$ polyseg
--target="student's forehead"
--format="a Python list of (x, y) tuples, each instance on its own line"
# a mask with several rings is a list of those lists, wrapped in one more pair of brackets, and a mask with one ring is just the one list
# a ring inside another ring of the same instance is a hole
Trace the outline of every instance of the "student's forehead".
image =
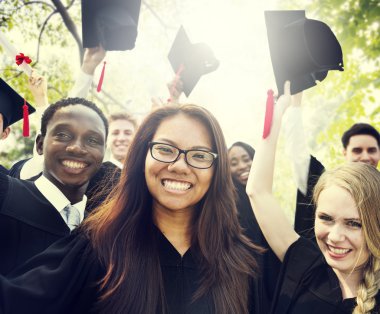
[(378, 146), (378, 144), (376, 138), (371, 135), (367, 134), (358, 134), (350, 137), (348, 145), (357, 147), (366, 146), (369, 144), (372, 146)]
[[(48, 128), (55, 127), (61, 125), (74, 125), (76, 126), (81, 125), (85, 126), (85, 122), (90, 122), (91, 127), (95, 130), (102, 132), (100, 133), (105, 133), (105, 126), (103, 121), (99, 115), (92, 109), (82, 105), (70, 105), (65, 107), (59, 108), (54, 114), (48, 123)], [(78, 121), (83, 122), (80, 124), (78, 124)]]

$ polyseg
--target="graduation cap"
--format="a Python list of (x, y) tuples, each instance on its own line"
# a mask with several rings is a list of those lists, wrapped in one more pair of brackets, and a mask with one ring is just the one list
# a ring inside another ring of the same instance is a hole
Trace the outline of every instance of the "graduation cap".
[(119, 51), (130, 50), (134, 48), (137, 35), (137, 28), (141, 4), (141, 0), (82, 0), (82, 35), (84, 48), (92, 48), (101, 45), (106, 51)]
[(169, 53), (168, 58), (174, 71), (181, 79), (183, 83), (183, 90), (186, 96), (188, 97), (202, 75), (215, 71), (219, 67), (219, 62), (215, 57), (210, 47), (204, 43), (198, 43), (192, 44), (189, 39), (182, 25), (177, 34)]
[(336, 70), (343, 71), (343, 59), (341, 46), (329, 26), (322, 22), (306, 18), (304, 10), (298, 10), (294, 11), (265, 11), (265, 16), (271, 59), (279, 95), (283, 94), (284, 81), (291, 80), (291, 94), (295, 94), (306, 89), (316, 85), (316, 81), (321, 81), (325, 79), (329, 70)]
[(3, 126), (4, 130), (7, 127), (24, 118), (24, 127), (23, 136), (29, 136), (29, 129), (28, 114), (35, 112), (35, 109), (28, 103), (15, 91), (3, 80), (0, 77), (0, 114), (2, 114), (3, 120)]

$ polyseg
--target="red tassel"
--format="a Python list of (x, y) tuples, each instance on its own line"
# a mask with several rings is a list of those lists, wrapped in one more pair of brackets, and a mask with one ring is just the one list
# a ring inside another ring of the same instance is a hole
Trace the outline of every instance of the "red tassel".
[(25, 98), (24, 97), (23, 114), (23, 136), (25, 137), (29, 137), (29, 117), (28, 106), (27, 106)]
[(97, 88), (97, 92), (100, 92), (101, 90), (104, 78), (105, 70), (106, 63), (105, 60), (103, 66), (99, 80), (99, 82)]
[(273, 90), (268, 90), (267, 94), (266, 109), (263, 134), (263, 139), (264, 139), (269, 136), (271, 128), (273, 116), (274, 106), (274, 99), (273, 94), (274, 94)]
[[(180, 76), (184, 69), (184, 65), (182, 64), (181, 64), (177, 72), (176, 73), (174, 81), (170, 91), (170, 95), (172, 95), (174, 91), (174, 90), (176, 87), (180, 78)], [(173, 100), (170, 98), (168, 98), (167, 102), (171, 102)]]

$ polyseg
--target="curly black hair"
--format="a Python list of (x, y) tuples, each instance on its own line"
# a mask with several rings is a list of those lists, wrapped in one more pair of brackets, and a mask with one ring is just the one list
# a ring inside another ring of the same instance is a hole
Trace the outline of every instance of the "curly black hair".
[(41, 135), (46, 136), (47, 126), (49, 122), (53, 116), (59, 109), (72, 105), (82, 105), (91, 109), (95, 111), (99, 116), (102, 120), (104, 124), (106, 132), (106, 139), (108, 135), (108, 123), (107, 119), (101, 109), (97, 107), (95, 103), (92, 102), (83, 98), (75, 97), (77, 98), (68, 98), (62, 99), (53, 104), (50, 105), (44, 112), (41, 119)]

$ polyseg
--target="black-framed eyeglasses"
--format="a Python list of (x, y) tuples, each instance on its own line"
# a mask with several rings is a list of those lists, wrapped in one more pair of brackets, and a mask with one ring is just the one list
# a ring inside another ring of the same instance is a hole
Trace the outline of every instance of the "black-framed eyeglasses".
[(166, 143), (154, 142), (149, 142), (149, 146), (151, 155), (155, 160), (166, 163), (172, 163), (177, 161), (182, 153), (185, 155), (185, 160), (188, 165), (195, 168), (202, 169), (206, 169), (211, 167), (216, 159), (218, 155), (215, 153), (205, 150), (198, 149), (182, 150), (175, 146)]

